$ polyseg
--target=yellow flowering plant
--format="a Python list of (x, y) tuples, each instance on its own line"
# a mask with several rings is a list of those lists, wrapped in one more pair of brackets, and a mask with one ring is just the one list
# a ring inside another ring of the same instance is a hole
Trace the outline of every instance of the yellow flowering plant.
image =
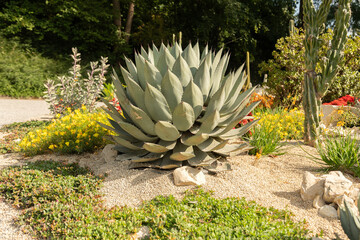
[(81, 109), (76, 109), (75, 111), (67, 110), (66, 115), (60, 118), (53, 120), (51, 124), (43, 128), (40, 128), (30, 132), (23, 138), (19, 145), (22, 152), (23, 152), (27, 155), (33, 155), (50, 152), (54, 152), (66, 154), (75, 153), (92, 152), (104, 146), (108, 142), (102, 138), (106, 135), (110, 134), (110, 131), (101, 127), (97, 122), (106, 123), (108, 117), (106, 113), (101, 110), (91, 113), (90, 114), (84, 105)]
[(270, 109), (259, 110), (254, 113), (255, 119), (260, 119), (258, 123), (259, 126), (265, 125), (275, 129), (279, 136), (281, 140), (285, 140), (302, 139), (303, 137), (303, 133), (304, 113), (296, 107), (290, 110), (282, 108)]

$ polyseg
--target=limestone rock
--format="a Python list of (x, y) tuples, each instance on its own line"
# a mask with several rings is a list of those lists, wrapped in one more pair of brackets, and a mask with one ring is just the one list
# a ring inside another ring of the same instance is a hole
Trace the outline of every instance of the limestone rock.
[(337, 212), (335, 208), (329, 205), (325, 205), (321, 207), (318, 212), (320, 216), (330, 218), (336, 218), (338, 217)]
[(115, 146), (114, 144), (107, 144), (104, 148), (101, 153), (102, 158), (108, 163), (114, 161), (116, 158), (118, 154), (118, 152), (112, 148), (116, 147)]
[(309, 172), (306, 171), (303, 176), (303, 180), (302, 185), (300, 191), (301, 196), (304, 201), (311, 200), (312, 200), (318, 195), (322, 195), (324, 190), (324, 179), (319, 178), (315, 176)]
[(318, 209), (325, 205), (326, 204), (322, 197), (322, 195), (318, 195), (314, 198), (313, 203), (313, 207), (317, 209)]
[(358, 185), (354, 186), (354, 183), (351, 188), (350, 187), (349, 191), (347, 191), (346, 195), (350, 197), (352, 200), (357, 201), (359, 197), (360, 191), (360, 189)]
[(173, 174), (174, 178), (174, 181), (175, 185), (179, 186), (194, 185), (200, 185), (205, 183), (206, 181), (204, 173), (199, 169), (193, 168), (188, 166), (184, 166), (174, 170)]
[(342, 173), (338, 171), (334, 172), (330, 172), (325, 179), (324, 188), (324, 192), (323, 199), (327, 202), (333, 202), (335, 198), (344, 194), (349, 190), (352, 185), (352, 182), (344, 177)]

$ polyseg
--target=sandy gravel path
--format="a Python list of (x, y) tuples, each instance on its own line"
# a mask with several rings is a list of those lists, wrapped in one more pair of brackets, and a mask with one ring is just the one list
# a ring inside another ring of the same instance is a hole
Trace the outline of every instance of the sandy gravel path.
[(50, 119), (51, 116), (48, 108), (48, 104), (43, 100), (30, 100), (18, 99), (0, 98), (0, 128), (2, 125), (9, 124), (15, 122), (22, 122), (30, 120)]

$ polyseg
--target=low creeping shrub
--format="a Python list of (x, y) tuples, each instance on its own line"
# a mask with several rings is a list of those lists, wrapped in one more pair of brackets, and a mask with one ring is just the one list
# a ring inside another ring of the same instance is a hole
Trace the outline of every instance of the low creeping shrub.
[(21, 150), (27, 155), (33, 155), (50, 152), (55, 152), (65, 154), (75, 153), (92, 152), (104, 146), (108, 143), (102, 138), (111, 132), (101, 127), (97, 122), (103, 123), (107, 122), (107, 115), (102, 110), (92, 113), (88, 112), (84, 105), (81, 109), (77, 109), (74, 111), (68, 108), (66, 115), (58, 119), (53, 120), (52, 123), (44, 128), (37, 129), (28, 133), (19, 144)]
[(115, 207), (111, 209), (105, 209), (102, 205), (101, 197), (98, 192), (102, 179), (94, 176), (85, 169), (81, 168), (76, 164), (67, 165), (57, 162), (44, 161), (27, 164), (29, 165), (21, 167), (12, 167), (1, 171), (0, 178), (0, 193), (9, 201), (21, 207), (32, 207), (25, 209), (20, 217), (19, 224), (26, 224), (26, 229), (36, 237), (43, 239), (134, 239), (134, 233), (139, 231), (142, 226), (147, 226), (150, 230), (150, 239), (305, 239), (309, 236), (304, 223), (295, 223), (290, 218), (292, 213), (272, 208), (264, 208), (253, 202), (248, 202), (243, 198), (236, 198), (216, 199), (208, 192), (198, 189), (187, 192), (181, 201), (172, 196), (159, 196), (152, 200), (144, 202), (142, 206), (135, 209), (124, 207)]

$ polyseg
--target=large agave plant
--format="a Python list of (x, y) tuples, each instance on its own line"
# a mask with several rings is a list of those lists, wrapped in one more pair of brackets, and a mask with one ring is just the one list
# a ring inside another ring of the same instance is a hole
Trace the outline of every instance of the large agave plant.
[(233, 129), (241, 120), (248, 118), (248, 114), (256, 107), (257, 103), (248, 104), (250, 96), (255, 88), (252, 88), (242, 92), (242, 88), (246, 80), (246, 75), (242, 66), (236, 71), (225, 75), (229, 59), (229, 53), (222, 55), (222, 49), (216, 53), (205, 48), (201, 55), (197, 43), (193, 48), (190, 43), (184, 51), (176, 42), (173, 47), (162, 45), (159, 49), (155, 46), (147, 51), (142, 48), (140, 53), (135, 53), (135, 63), (125, 58), (127, 69), (120, 67), (127, 87), (123, 87), (114, 71), (113, 77), (116, 95), (123, 111), (123, 116), (111, 105), (105, 101), (108, 107), (107, 111), (112, 119), (108, 119), (112, 127), (104, 125), (102, 126), (113, 131), (117, 134), (109, 137), (117, 144), (116, 148), (119, 152), (128, 154), (137, 167), (147, 166), (168, 169), (176, 168), (184, 165), (208, 167), (215, 166), (220, 156), (228, 156), (249, 149), (248, 143), (228, 144), (229, 140), (240, 136), (247, 132), (257, 121), (253, 121), (240, 128)]

